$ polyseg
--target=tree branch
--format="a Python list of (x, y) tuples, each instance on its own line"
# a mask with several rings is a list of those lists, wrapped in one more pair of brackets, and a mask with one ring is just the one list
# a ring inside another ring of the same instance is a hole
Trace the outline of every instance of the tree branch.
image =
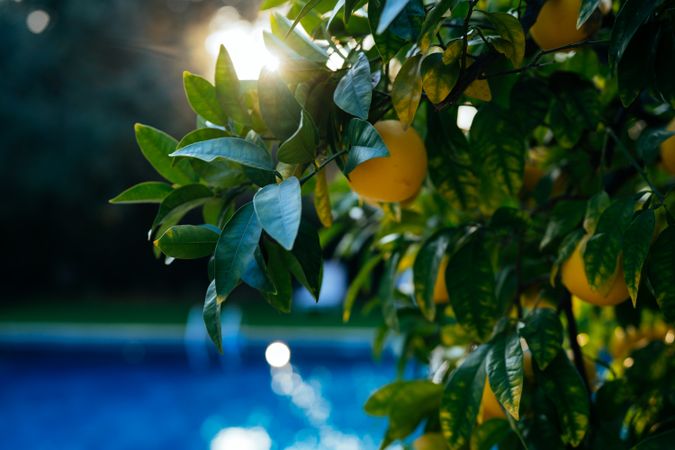
[[(471, 66), (460, 72), (459, 79), (451, 91), (445, 99), (435, 106), (437, 110), (442, 110), (456, 103), (459, 98), (469, 85), (475, 81), (484, 71), (490, 64), (500, 57), (499, 53), (495, 51), (491, 51), (478, 57)], [(530, 28), (535, 22), (540, 10), (546, 0), (526, 0), (526, 8), (525, 12), (520, 19), (521, 26), (526, 36)], [(468, 29), (468, 24), (465, 28), (464, 39), (467, 40), (466, 36)], [(465, 61), (465, 52), (463, 51), (462, 61)], [(471, 16), (468, 13), (467, 17)]]

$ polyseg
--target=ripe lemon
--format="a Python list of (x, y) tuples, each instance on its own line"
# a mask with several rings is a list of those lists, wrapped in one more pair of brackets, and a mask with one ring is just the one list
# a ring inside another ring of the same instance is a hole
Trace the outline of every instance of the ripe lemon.
[(349, 174), (350, 184), (353, 190), (361, 196), (371, 201), (388, 202), (400, 202), (412, 198), (419, 190), (426, 176), (427, 170), (427, 154), (423, 141), (415, 130), (411, 127), (404, 129), (402, 122), (395, 120), (378, 121), (374, 126), (382, 138), (390, 154), (389, 157), (371, 159), (359, 165)]
[(506, 418), (505, 414), (501, 406), (489, 384), (488, 378), (486, 378), (481, 402), (482, 416), (482, 420), (486, 421), (493, 418)]
[(590, 284), (586, 276), (582, 253), (590, 236), (588, 235), (581, 239), (581, 240), (568, 260), (563, 264), (561, 273), (563, 285), (574, 295), (586, 302), (600, 306), (616, 305), (626, 300), (629, 296), (628, 290), (624, 280), (624, 276), (620, 261), (615, 272), (608, 282), (610, 289), (604, 294), (591, 288)]
[(593, 17), (577, 31), (576, 24), (580, 9), (581, 4), (581, 0), (547, 0), (541, 9), (535, 23), (530, 29), (530, 33), (533, 39), (542, 50), (549, 50), (584, 40), (595, 30), (599, 24)]
[[(675, 136), (671, 136), (671, 137), (667, 139), (661, 144), (660, 149), (661, 158), (664, 166), (669, 173), (675, 174)], [(670, 131), (675, 131), (675, 118), (670, 123), (667, 128)]]
[(449, 298), (446, 286), (445, 277), (445, 273), (448, 263), (448, 259), (444, 258), (441, 262), (436, 280), (434, 287), (433, 296), (434, 302), (437, 304), (443, 304), (448, 302)]

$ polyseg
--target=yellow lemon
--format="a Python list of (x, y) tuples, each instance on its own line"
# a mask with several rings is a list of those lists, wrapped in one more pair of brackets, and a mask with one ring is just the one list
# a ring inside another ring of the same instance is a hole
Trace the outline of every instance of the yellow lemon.
[[(593, 26), (587, 22), (582, 28), (577, 30), (576, 24), (580, 9), (581, 4), (581, 0), (547, 0), (541, 9), (535, 23), (530, 29), (530, 33), (533, 39), (542, 50), (549, 50), (584, 40), (590, 35), (589, 30)], [(589, 22), (593, 22), (592, 18)]]
[(595, 305), (602, 306), (615, 305), (621, 303), (627, 299), (629, 295), (620, 261), (615, 272), (609, 281), (609, 290), (604, 294), (591, 288), (590, 284), (586, 275), (585, 270), (582, 253), (590, 236), (588, 235), (581, 239), (581, 240), (568, 260), (563, 264), (561, 273), (563, 285), (574, 295), (584, 301)]
[(490, 386), (487, 378), (486, 378), (481, 402), (482, 414), (482, 420), (485, 421), (495, 418), (506, 418), (505, 414), (500, 404)]
[(427, 170), (427, 153), (422, 139), (412, 127), (405, 128), (401, 122), (396, 120), (378, 121), (374, 126), (382, 138), (390, 154), (389, 157), (371, 159), (359, 165), (349, 174), (350, 184), (353, 190), (361, 196), (373, 201), (386, 202), (399, 202), (411, 199), (419, 190), (426, 176)]
[(441, 262), (436, 280), (434, 287), (433, 297), (435, 304), (440, 304), (447, 303), (449, 300), (446, 284), (445, 272), (448, 264), (448, 259), (444, 258)]

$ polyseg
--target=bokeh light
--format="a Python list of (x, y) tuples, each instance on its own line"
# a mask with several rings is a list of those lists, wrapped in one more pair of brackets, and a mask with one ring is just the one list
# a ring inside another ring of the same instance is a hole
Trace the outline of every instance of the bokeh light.
[(469, 105), (462, 105), (458, 107), (457, 122), (457, 126), (464, 131), (468, 131), (471, 127), (474, 118), (478, 110), (474, 107)]
[(213, 439), (210, 446), (211, 450), (270, 450), (272, 446), (271, 438), (265, 429), (261, 427), (246, 428), (234, 427), (222, 429)]
[(253, 22), (241, 19), (237, 10), (229, 6), (225, 6), (219, 10), (210, 23), (210, 32), (203, 43), (211, 58), (215, 61), (221, 45), (225, 46), (231, 58), (239, 79), (244, 80), (257, 80), (260, 72), (263, 67), (274, 70), (280, 65), (278, 59), (267, 51), (263, 39), (263, 31), (269, 30), (269, 16), (263, 13)]
[(282, 342), (276, 342), (272, 343), (267, 346), (265, 353), (265, 357), (268, 364), (273, 367), (284, 367), (289, 363), (291, 355), (290, 350), (288, 346)]
[(46, 29), (49, 24), (50, 20), (50, 16), (46, 11), (37, 9), (29, 13), (26, 19), (26, 24), (29, 30), (30, 31), (35, 34), (40, 34)]

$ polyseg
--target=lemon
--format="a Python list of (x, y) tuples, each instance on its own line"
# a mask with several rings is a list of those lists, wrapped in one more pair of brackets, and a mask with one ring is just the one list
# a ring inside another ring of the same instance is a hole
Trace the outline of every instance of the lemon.
[(427, 153), (422, 139), (412, 127), (405, 128), (401, 122), (396, 120), (378, 121), (374, 126), (382, 138), (390, 154), (389, 157), (371, 159), (357, 166), (349, 175), (351, 188), (358, 194), (368, 200), (379, 202), (401, 202), (413, 198), (419, 190), (426, 176), (427, 170)]
[(588, 235), (581, 239), (581, 240), (568, 260), (563, 264), (561, 273), (563, 285), (574, 295), (585, 302), (600, 306), (616, 305), (626, 300), (629, 296), (628, 290), (625, 281), (620, 261), (615, 272), (609, 280), (608, 283), (609, 288), (606, 294), (597, 291), (592, 288), (586, 276), (582, 253), (590, 236)]
[(435, 304), (443, 304), (448, 302), (449, 298), (446, 286), (446, 282), (445, 273), (448, 263), (448, 259), (444, 258), (441, 262), (436, 280), (434, 286), (433, 297)]
[[(591, 33), (594, 23), (586, 23), (582, 28), (577, 30), (576, 25), (579, 14), (581, 4), (581, 0), (547, 0), (541, 9), (535, 23), (530, 29), (530, 33), (533, 39), (542, 50), (548, 50), (585, 40)], [(589, 22), (594, 22), (592, 18)]]

